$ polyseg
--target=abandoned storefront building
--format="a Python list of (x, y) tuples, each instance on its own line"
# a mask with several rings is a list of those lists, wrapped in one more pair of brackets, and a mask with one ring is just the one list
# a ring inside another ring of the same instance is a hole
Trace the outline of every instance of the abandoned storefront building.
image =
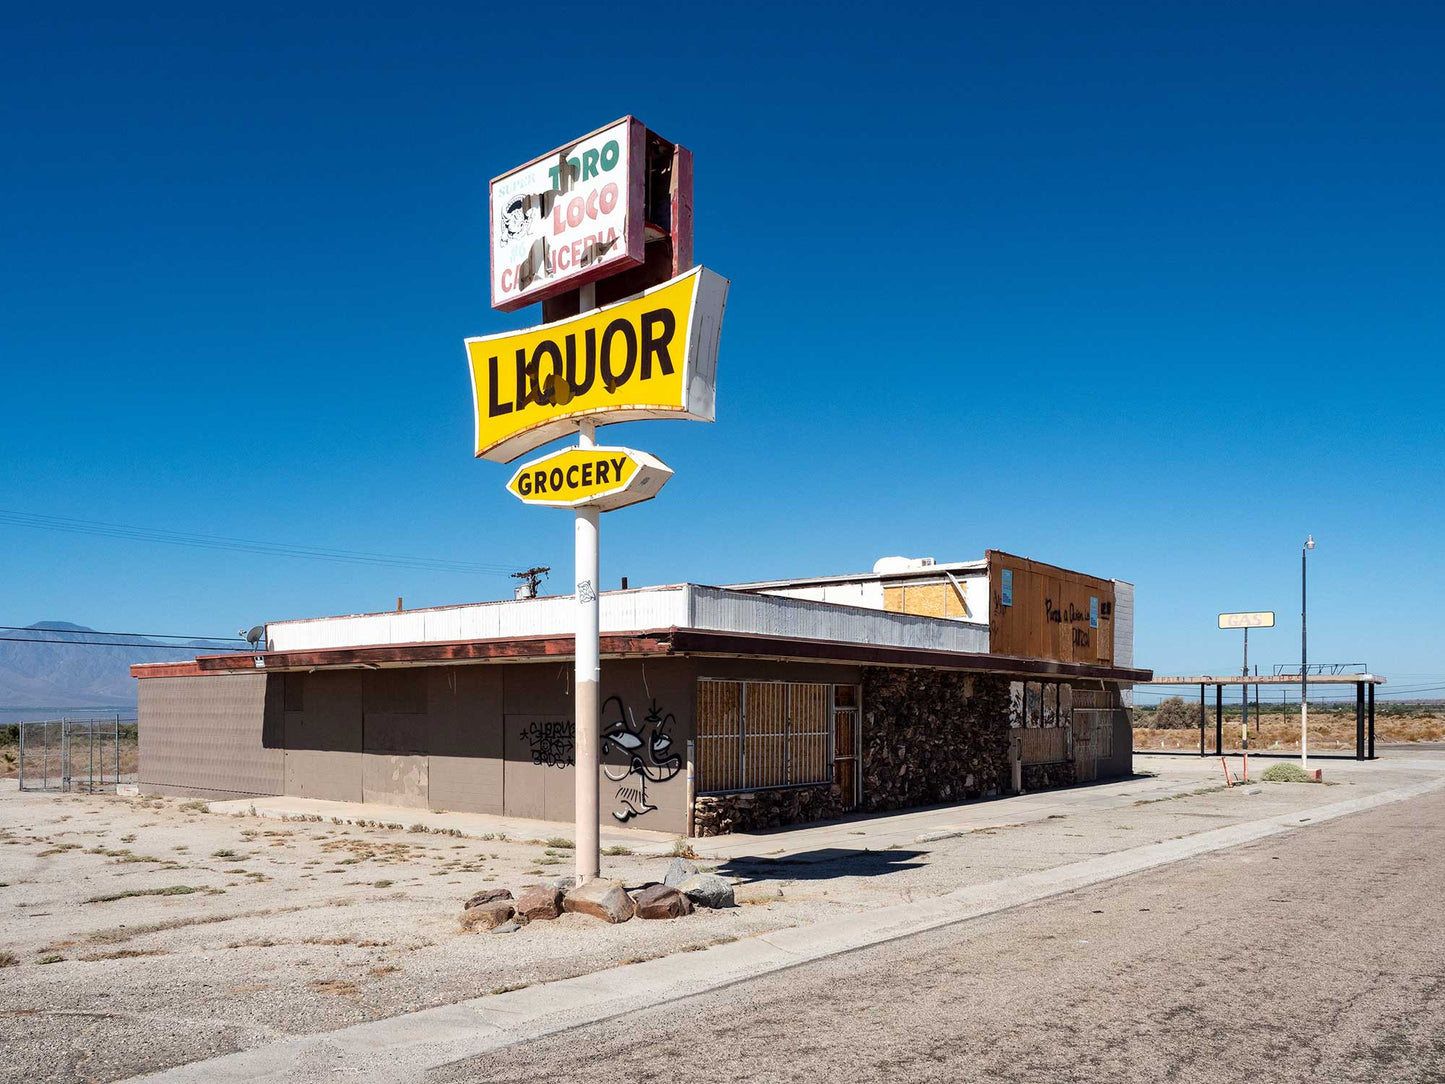
[[(1130, 686), (1152, 675), (1133, 666), (1133, 587), (990, 550), (982, 560), (952, 564), (885, 557), (869, 573), (711, 587), (689, 584), (604, 592), (601, 597), (602, 794), (604, 815), (623, 825), (703, 835), (975, 798), (1130, 774)], [(133, 667), (140, 682), (140, 780), (143, 790), (218, 799), (284, 795), (569, 821), (573, 818), (572, 595), (269, 623), (255, 652)]]

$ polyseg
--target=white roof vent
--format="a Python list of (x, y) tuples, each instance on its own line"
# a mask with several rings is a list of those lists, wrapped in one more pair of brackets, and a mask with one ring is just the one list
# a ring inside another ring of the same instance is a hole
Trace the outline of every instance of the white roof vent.
[(889, 556), (878, 559), (873, 566), (873, 572), (877, 574), (894, 574), (935, 565), (936, 561), (934, 557), (912, 558), (901, 556)]

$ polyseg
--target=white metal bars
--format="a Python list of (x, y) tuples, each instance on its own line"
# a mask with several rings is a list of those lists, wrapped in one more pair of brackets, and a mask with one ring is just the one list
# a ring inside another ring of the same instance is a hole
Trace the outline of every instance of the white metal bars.
[(710, 793), (829, 783), (833, 782), (833, 727), (830, 709), (833, 687), (822, 683), (747, 682), (704, 679), (699, 682), (697, 724), (697, 793)]

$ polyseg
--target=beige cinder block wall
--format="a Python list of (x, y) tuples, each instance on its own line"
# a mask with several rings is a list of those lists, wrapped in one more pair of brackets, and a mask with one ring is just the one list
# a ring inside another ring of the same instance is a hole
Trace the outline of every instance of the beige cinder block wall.
[(146, 791), (222, 800), (282, 794), (285, 787), (285, 756), (279, 735), (280, 689), (263, 674), (148, 679), (139, 682), (139, 786)]

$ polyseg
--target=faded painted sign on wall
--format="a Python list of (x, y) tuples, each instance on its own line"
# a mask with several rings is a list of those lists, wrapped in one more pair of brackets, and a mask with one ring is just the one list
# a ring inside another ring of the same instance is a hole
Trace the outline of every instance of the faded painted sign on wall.
[(508, 312), (643, 262), (644, 127), (633, 118), (625, 118), (492, 180), (490, 191), (491, 231), (491, 294), (493, 307)]

